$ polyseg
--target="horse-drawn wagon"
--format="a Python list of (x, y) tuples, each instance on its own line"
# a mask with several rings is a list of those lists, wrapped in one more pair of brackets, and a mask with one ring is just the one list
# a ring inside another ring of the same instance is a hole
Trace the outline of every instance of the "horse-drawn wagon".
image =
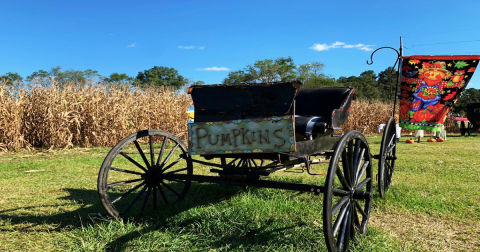
[[(343, 135), (334, 133), (343, 126), (349, 115), (354, 89), (349, 87), (301, 89), (301, 82), (281, 82), (277, 83), (191, 86), (190, 91), (195, 107), (195, 123), (188, 123), (188, 146), (178, 137), (166, 131), (158, 130), (145, 130), (134, 133), (122, 140), (110, 151), (101, 167), (98, 180), (98, 190), (102, 204), (112, 217), (121, 217), (133, 213), (141, 213), (150, 204), (154, 208), (183, 200), (189, 190), (192, 181), (243, 186), (252, 186), (310, 192), (316, 195), (323, 195), (323, 227), (326, 244), (330, 251), (341, 251), (347, 249), (349, 242), (356, 233), (365, 233), (371, 211), (374, 177), (372, 166), (372, 157), (367, 140), (362, 133), (352, 130)], [(387, 120), (379, 155), (374, 156), (379, 159), (379, 190), (383, 196), (391, 182), (396, 157), (395, 122), (393, 117)], [(311, 184), (275, 181), (270, 178), (271, 173), (292, 169), (300, 167), (309, 174), (318, 177), (319, 183)], [(205, 165), (211, 167), (210, 174), (195, 174), (195, 165)], [(322, 173), (318, 167), (325, 163)]]

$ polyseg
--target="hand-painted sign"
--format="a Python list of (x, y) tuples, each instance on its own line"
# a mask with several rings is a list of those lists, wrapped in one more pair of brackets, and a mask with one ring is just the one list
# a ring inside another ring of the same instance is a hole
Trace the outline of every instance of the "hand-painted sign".
[(214, 154), (249, 153), (295, 152), (295, 144), (293, 116), (284, 116), (280, 117), (258, 118), (226, 121), (190, 123), (188, 126), (188, 138), (189, 152), (191, 155)]

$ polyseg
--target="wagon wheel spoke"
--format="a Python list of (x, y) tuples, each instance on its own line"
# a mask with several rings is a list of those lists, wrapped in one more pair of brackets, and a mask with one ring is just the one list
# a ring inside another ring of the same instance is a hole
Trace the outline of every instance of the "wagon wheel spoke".
[(334, 215), (341, 207), (347, 203), (348, 203), (349, 199), (349, 198), (350, 197), (346, 196), (344, 197), (338, 202), (337, 203), (332, 209), (332, 215)]
[(356, 228), (359, 228), (361, 224), (360, 223), (357, 211), (355, 210), (357, 207), (358, 202), (356, 200), (355, 203), (352, 207), (352, 211), (354, 224)]
[(371, 181), (371, 178), (366, 178), (366, 179), (359, 183), (357, 187), (357, 190), (360, 189), (366, 184)]
[(388, 185), (390, 185), (392, 181), (392, 176), (388, 175), (386, 178), (388, 183), (384, 186), (387, 188), (388, 188)]
[(129, 190), (117, 198), (110, 202), (113, 204), (117, 202), (134, 191), (135, 191), (140, 187), (146, 183), (144, 180), (143, 182), (139, 184), (133, 188)]
[(167, 166), (161, 170), (162, 173), (169, 169), (175, 165), (183, 159), (181, 156), (180, 158), (179, 158), (173, 162), (171, 163)]
[(343, 217), (342, 223), (340, 228), (339, 233), (337, 240), (337, 244), (336, 244), (339, 251), (342, 251), (345, 244), (346, 242), (348, 246), (348, 235), (346, 238), (346, 233), (349, 233), (349, 222), (348, 224), (350, 217), (350, 209), (351, 208), (347, 207), (347, 211), (344, 218)]
[(153, 136), (149, 135), (149, 139), (150, 153), (150, 163), (153, 169), (155, 162), (154, 164), (155, 156), (154, 149)]
[(336, 174), (339, 180), (343, 187), (344, 188), (351, 190), (351, 186), (349, 185), (347, 181), (343, 175), (339, 166), (337, 164)]
[(341, 210), (338, 215), (333, 226), (333, 234), (335, 238), (338, 234), (339, 228), (340, 228), (340, 224), (344, 222), (343, 221), (345, 216), (345, 214), (349, 206), (349, 203), (348, 203), (342, 207)]
[(161, 180), (161, 184), (162, 184), (173, 193), (178, 197), (180, 197), (182, 196), (178, 193), (168, 185), (162, 181)]
[(354, 186), (357, 182), (359, 178), (359, 175), (361, 175), (361, 171), (362, 161), (364, 157), (365, 152), (365, 148), (361, 148), (360, 153), (359, 151), (358, 157), (355, 164), (354, 174), (354, 178), (353, 183)]
[(147, 167), (147, 169), (151, 169), (150, 164), (145, 155), (145, 154), (139, 144), (138, 141), (135, 140), (134, 142), (135, 146), (137, 149), (143, 160)]
[(334, 196), (349, 196), (350, 194), (350, 192), (348, 191), (343, 190), (343, 188), (333, 188), (333, 190), (332, 191)]
[[(394, 148), (393, 147), (395, 146), (394, 142), (395, 136), (395, 134), (392, 134), (388, 144), (387, 146), (390, 147)], [(390, 148), (390, 151), (387, 151), (388, 154), (391, 150)]]
[(370, 163), (369, 161), (365, 161), (357, 176), (356, 184), (358, 185), (358, 184), (360, 180), (363, 176), (367, 168)]
[(181, 168), (183, 169), (179, 169), (174, 171), (170, 171), (167, 173), (171, 174), (180, 172), (185, 171), (189, 168)]
[(143, 212), (148, 201), (152, 188), (153, 187), (148, 187), (148, 190), (144, 200), (141, 207), (140, 214), (140, 216)]
[[(348, 142), (347, 153), (347, 166), (344, 166), (344, 172), (348, 180), (350, 185), (353, 185), (353, 178), (352, 174), (354, 174), (350, 171), (353, 169), (354, 162), (353, 164), (354, 155), (353, 148), (354, 150), (353, 144), (354, 140), (352, 138), (352, 140)], [(347, 176), (348, 173), (348, 178)]]
[(354, 148), (351, 166), (349, 167), (353, 170), (352, 175), (353, 175), (351, 179), (352, 183), (353, 186), (355, 184), (358, 167), (360, 164), (360, 156), (359, 158), (360, 153), (359, 148), (360, 150), (360, 141), (357, 140), (359, 139), (355, 139)]
[(140, 175), (140, 176), (145, 174), (146, 173), (141, 173), (133, 171), (122, 169), (114, 167), (110, 167), (110, 171), (111, 170), (122, 172), (131, 174)]
[(162, 169), (166, 164), (177, 148), (178, 148), (179, 144), (177, 143), (172, 149), (168, 155), (164, 160), (159, 168)]
[(343, 170), (344, 178), (348, 186), (348, 188), (352, 188), (352, 181), (349, 174), (348, 169), (350, 166), (349, 167), (348, 155), (346, 150), (343, 150), (342, 155), (341, 153), (342, 159), (342, 170), (339, 171), (339, 173), (342, 173)]
[(234, 159), (226, 165), (231, 166), (232, 164), (235, 165), (235, 162), (239, 159), (237, 158)]
[(144, 180), (143, 178), (139, 178), (141, 179), (136, 179), (124, 181), (114, 182), (116, 183), (107, 184), (107, 188), (109, 188), (119, 185), (123, 185), (132, 183)]
[(162, 143), (161, 148), (156, 164), (157, 168), (158, 166), (159, 168), (160, 162), (162, 159), (166, 144), (167, 138), (165, 135)]
[[(351, 212), (350, 210), (351, 216), (350, 220), (351, 224), (349, 230), (350, 230), (349, 235), (350, 235), (349, 238), (352, 239), (355, 237), (355, 232), (360, 229), (360, 223), (358, 217), (358, 215), (353, 204), (350, 206)], [(348, 242), (347, 245), (348, 247)], [(358, 226), (357, 224), (358, 222)]]
[(386, 171), (393, 171), (393, 169), (390, 163), (386, 162), (385, 161), (385, 166), (389, 169)]
[(145, 191), (147, 187), (146, 185), (145, 185), (140, 192), (127, 207), (120, 215), (122, 216), (131, 209), (131, 208), (138, 200), (143, 194)]
[(124, 152), (120, 152), (119, 154), (126, 158), (128, 160), (136, 166), (145, 172), (147, 172), (147, 170), (140, 164), (125, 153)]
[(157, 186), (161, 195), (161, 196), (166, 204), (168, 205), (169, 203), (161, 186), (158, 182), (157, 185)]
[(362, 219), (367, 217), (367, 215), (358, 201), (355, 201), (355, 207), (360, 214), (362, 215)]
[(245, 160), (244, 159), (240, 159), (240, 161), (239, 162), (235, 164), (235, 168), (237, 168), (241, 167)]

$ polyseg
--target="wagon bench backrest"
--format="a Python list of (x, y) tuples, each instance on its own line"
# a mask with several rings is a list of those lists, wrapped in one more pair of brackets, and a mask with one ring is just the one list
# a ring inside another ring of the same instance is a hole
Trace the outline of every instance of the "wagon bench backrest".
[(295, 100), (295, 114), (305, 116), (314, 116), (323, 118), (328, 125), (334, 128), (340, 128), (345, 122), (348, 116), (354, 91), (354, 89), (350, 87), (333, 87), (329, 88), (309, 88), (300, 90)]
[(240, 84), (226, 85), (211, 85), (193, 86), (191, 93), (195, 108), (195, 122), (208, 122), (267, 117), (287, 115), (293, 115), (292, 105), (296, 94), (301, 85), (301, 82), (282, 82), (280, 83)]
[(328, 128), (341, 128), (345, 122), (348, 116), (354, 89), (349, 87), (314, 88), (300, 89), (301, 82), (278, 82), (276, 83), (244, 84), (222, 85), (212, 85), (192, 86), (191, 94), (195, 107), (195, 122), (208, 122), (267, 117), (287, 115), (294, 115), (293, 102), (295, 99), (295, 114), (306, 117), (322, 117), (322, 122), (326, 122)]

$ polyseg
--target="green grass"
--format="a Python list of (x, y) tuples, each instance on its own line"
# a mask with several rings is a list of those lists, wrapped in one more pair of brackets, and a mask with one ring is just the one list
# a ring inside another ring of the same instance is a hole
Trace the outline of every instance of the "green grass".
[[(0, 251), (36, 250), (47, 251), (65, 250), (72, 251), (288, 251), (325, 251), (322, 224), (322, 196), (275, 189), (229, 187), (221, 185), (194, 182), (184, 202), (152, 212), (142, 218), (133, 218), (121, 221), (108, 218), (99, 201), (96, 190), (97, 175), (102, 162), (110, 149), (103, 148), (55, 151), (43, 151), (0, 154)], [(421, 143), (406, 144), (404, 136), (398, 146), (396, 169), (392, 186), (384, 200), (375, 193), (367, 235), (359, 237), (352, 247), (354, 251), (469, 251), (480, 248), (480, 159), (478, 155), (480, 148), (480, 136), (472, 137), (449, 136), (445, 143), (427, 143), (425, 137)], [(313, 176), (303, 173), (280, 172), (273, 175), (274, 179), (323, 184), (324, 176)], [(378, 154), (381, 137), (369, 137), (369, 142), (372, 154)], [(193, 173), (207, 173), (209, 168), (196, 165)], [(378, 165), (374, 161), (374, 175)], [(39, 172), (26, 173), (31, 169)]]

